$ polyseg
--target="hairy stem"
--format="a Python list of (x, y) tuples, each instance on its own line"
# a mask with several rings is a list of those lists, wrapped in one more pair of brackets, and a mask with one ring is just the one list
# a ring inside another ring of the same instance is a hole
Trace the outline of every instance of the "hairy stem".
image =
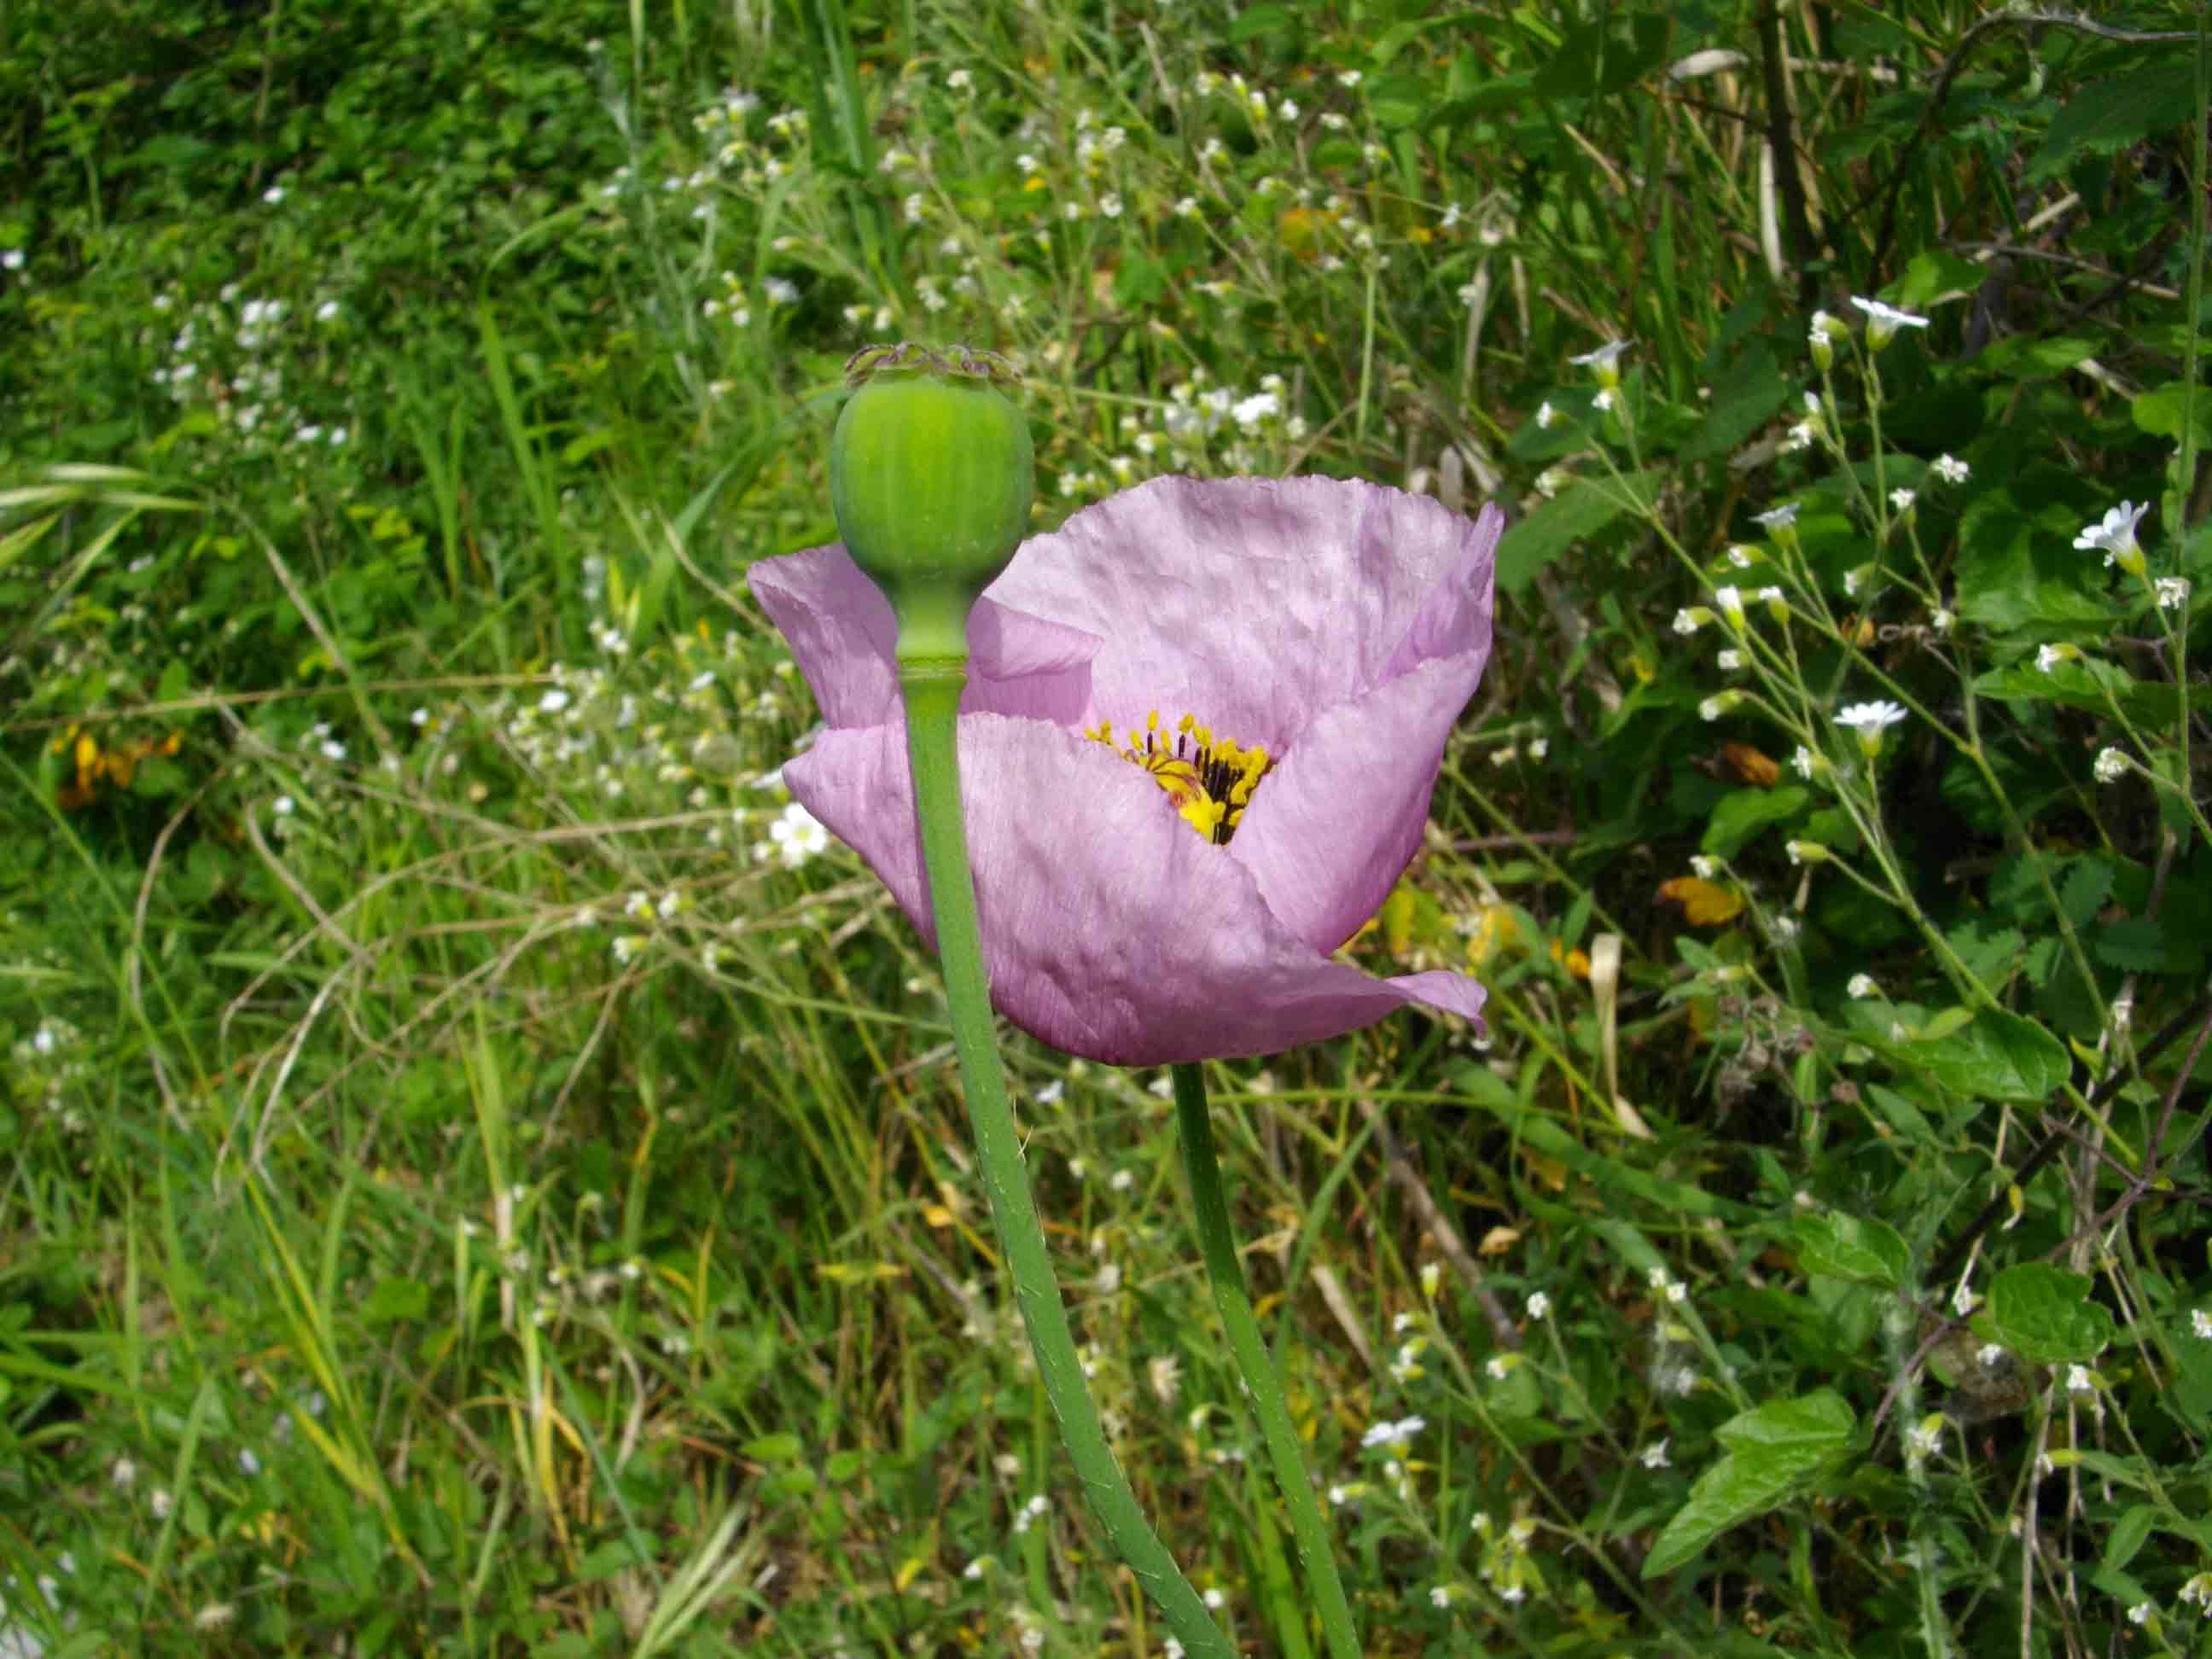
[(1109, 1535), (1192, 1659), (1236, 1659), (1236, 1650), (1147, 1522), (1106, 1439), (1080, 1364), (1030, 1191), (995, 1040), (963, 823), (957, 751), (957, 714), (966, 674), (963, 661), (901, 661), (900, 671), (908, 720), (909, 754), (924, 863), (961, 1075), (995, 1229), (1015, 1282), (1017, 1298), (1045, 1391), (1090, 1503)]

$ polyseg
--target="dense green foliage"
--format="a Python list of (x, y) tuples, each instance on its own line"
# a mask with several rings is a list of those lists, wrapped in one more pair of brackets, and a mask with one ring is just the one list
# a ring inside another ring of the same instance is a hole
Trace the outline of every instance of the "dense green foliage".
[[(1213, 1098), (1261, 1315), (1292, 1329), (1291, 1389), (1375, 1655), (2203, 1652), (2212, 1594), (2212, 1261), (2203, 1138), (2212, 874), (2194, 630), (2211, 563), (2202, 362), (2207, 54), (2179, 1), (2034, 16), (1952, 0), (1805, 7), (1066, 0), (25, 0), (0, 38), (0, 1630), (58, 1653), (941, 1653), (1155, 1654), (1161, 1644), (1066, 1479), (988, 1246), (931, 966), (868, 872), (785, 803), (775, 775), (816, 716), (740, 578), (750, 561), (832, 539), (823, 465), (848, 352), (879, 337), (995, 347), (1023, 370), (1043, 526), (1154, 474), (1323, 471), (1508, 507), (1496, 656), (1445, 764), (1429, 852), (1350, 953), (1375, 971), (1466, 966), (1493, 989), (1487, 1037), (1409, 1013), (1340, 1045), (1213, 1070)], [(1182, 1216), (1164, 1086), (1015, 1046), (1031, 1165), (1123, 1462), (1182, 1561), (1255, 1654), (1314, 1650)]]

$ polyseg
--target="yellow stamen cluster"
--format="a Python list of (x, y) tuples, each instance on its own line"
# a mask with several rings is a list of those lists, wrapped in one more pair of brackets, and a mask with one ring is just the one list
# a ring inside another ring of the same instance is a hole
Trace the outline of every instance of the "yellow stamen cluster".
[(1144, 729), (1128, 728), (1127, 747), (1117, 746), (1109, 721), (1084, 733), (1145, 770), (1176, 805), (1180, 816), (1214, 845), (1230, 841), (1257, 785), (1275, 763), (1262, 745), (1243, 747), (1216, 735), (1186, 713), (1177, 724), (1171, 741), (1161, 729), (1159, 714), (1156, 709), (1148, 715)]

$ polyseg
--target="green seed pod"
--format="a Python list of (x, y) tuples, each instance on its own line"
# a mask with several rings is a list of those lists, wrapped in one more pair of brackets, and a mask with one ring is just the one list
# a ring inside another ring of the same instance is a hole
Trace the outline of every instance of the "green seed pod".
[(967, 617), (978, 595), (1007, 567), (1028, 526), (1034, 486), (1033, 447), (1024, 415), (991, 383), (996, 360), (959, 348), (952, 362), (916, 345), (866, 349), (848, 366), (856, 386), (836, 426), (830, 454), (832, 502), (841, 536), (854, 562), (885, 592), (899, 621), (900, 659), (965, 659)]

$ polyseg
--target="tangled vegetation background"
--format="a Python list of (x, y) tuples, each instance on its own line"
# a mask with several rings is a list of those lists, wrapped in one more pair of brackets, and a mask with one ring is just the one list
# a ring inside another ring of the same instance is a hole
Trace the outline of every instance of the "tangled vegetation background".
[[(1289, 1384), (1374, 1654), (2140, 1654), (2212, 1651), (2212, 1288), (2203, 1085), (2212, 878), (2193, 631), (2208, 563), (2203, 310), (2207, 60), (2194, 9), (1894, 4), (951, 3), (28, 0), (0, 48), (0, 1652), (1156, 1655), (1166, 1647), (1066, 1480), (988, 1244), (931, 966), (879, 885), (781, 789), (817, 715), (743, 580), (754, 561), (832, 540), (823, 465), (849, 351), (881, 337), (993, 345), (1021, 364), (1041, 467), (1038, 526), (1154, 475), (1323, 472), (1506, 509), (1495, 654), (1447, 757), (1421, 860), (1346, 951), (1372, 973), (1466, 969), (1489, 987), (1488, 1036), (1425, 1012), (1275, 1060), (1214, 1067), (1213, 1100), (1262, 1315), (1295, 1333)], [(1183, 1224), (1164, 1082), (1014, 1044), (1030, 1163), (1122, 1462), (1194, 1577), (1253, 1655), (1314, 1651)]]

